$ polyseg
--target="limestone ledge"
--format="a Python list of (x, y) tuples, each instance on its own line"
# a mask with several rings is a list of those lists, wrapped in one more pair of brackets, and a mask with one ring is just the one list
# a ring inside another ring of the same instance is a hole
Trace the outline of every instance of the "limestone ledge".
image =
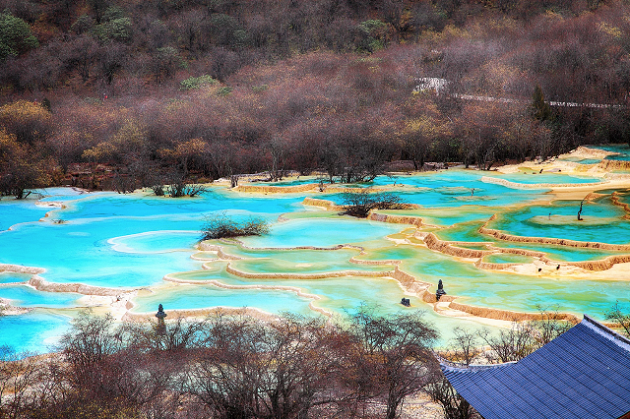
[[(451, 302), (448, 308), (469, 314), (475, 317), (479, 317), (504, 321), (524, 321), (543, 320), (547, 318), (547, 316), (540, 313), (526, 313), (482, 307), (474, 306), (456, 302)], [(555, 316), (556, 320), (568, 321), (577, 324), (580, 320), (577, 316), (567, 313), (559, 313)]]
[[(269, 274), (263, 273), (259, 274), (243, 272), (232, 267), (228, 264), (226, 271), (238, 276), (255, 279), (319, 279), (346, 276), (352, 276), (389, 277), (395, 279), (404, 291), (413, 295), (417, 295), (427, 302), (432, 302), (431, 298), (435, 299), (435, 295), (430, 293), (426, 291), (432, 284), (420, 281), (413, 276), (401, 271), (397, 266), (400, 261), (368, 261), (351, 258), (350, 263), (370, 265), (395, 265), (395, 270), (376, 272), (352, 271), (342, 271), (325, 273), (307, 274), (273, 273)], [(219, 286), (220, 283), (214, 280), (203, 281), (187, 280), (183, 280), (171, 275), (167, 275), (163, 278), (168, 281), (194, 284), (205, 283), (211, 283)], [(344, 248), (352, 248), (364, 252), (363, 248), (356, 246), (349, 245), (349, 246), (340, 245), (332, 248), (319, 248), (305, 247), (309, 250), (338, 250)], [(253, 285), (252, 288), (284, 289), (284, 288), (276, 286)], [(298, 247), (284, 250), (306, 249)], [(220, 246), (212, 245), (216, 251)], [(285, 289), (295, 290), (293, 287), (289, 287)]]
[(370, 220), (379, 222), (399, 224), (406, 224), (415, 225), (416, 227), (420, 227), (424, 225), (422, 218), (413, 216), (403, 216), (388, 214), (379, 213), (375, 211), (370, 211), (368, 218)]
[(544, 183), (528, 184), (524, 184), (512, 182), (504, 179), (485, 176), (481, 178), (481, 182), (500, 185), (508, 187), (512, 189), (542, 189), (565, 188), (574, 187), (572, 188), (583, 187), (587, 187), (598, 186), (606, 184), (608, 181), (597, 182), (591, 183), (579, 183), (557, 184)]
[(337, 211), (335, 212), (343, 211), (344, 207), (335, 204), (334, 202), (327, 200), (306, 197), (302, 203), (303, 205), (324, 208), (328, 211)]
[(372, 260), (358, 259), (352, 256), (349, 260), (350, 263), (353, 263), (359, 265), (377, 266), (388, 265), (398, 265), (402, 262), (399, 260)]
[(79, 283), (51, 283), (38, 276), (33, 276), (28, 282), (29, 285), (40, 291), (51, 292), (71, 292), (85, 295), (108, 296), (117, 296), (132, 290), (92, 286)]
[[(341, 187), (328, 185), (328, 186), (324, 185), (324, 193), (365, 193), (368, 188), (363, 188)], [(393, 189), (389, 187), (372, 187), (369, 191), (376, 192), (380, 192), (385, 191)]]
[[(510, 254), (535, 258), (546, 264), (554, 264), (555, 262), (549, 259), (544, 252), (540, 252), (515, 248), (514, 249), (508, 248), (501, 248), (493, 246), (489, 246), (488, 249), (494, 253), (499, 254)], [(481, 269), (498, 271), (505, 270), (511, 270), (516, 267), (524, 265), (523, 263), (493, 263), (485, 262), (481, 259), (475, 263), (475, 266)]]
[(225, 253), (222, 246), (214, 245), (203, 241), (197, 245), (197, 249), (203, 251), (212, 252), (216, 252), (217, 256), (221, 259), (226, 260), (242, 260), (243, 258)]
[(630, 170), (630, 161), (616, 160), (607, 160), (605, 159), (600, 162), (597, 167), (601, 169), (606, 171), (623, 170)]
[[(366, 191), (366, 188), (358, 188), (333, 186), (330, 184), (323, 184), (321, 191), (319, 183), (310, 183), (308, 184), (285, 186), (259, 185), (253, 185), (249, 184), (243, 185), (239, 185), (231, 190), (244, 193), (278, 193), (282, 194), (312, 192), (310, 191), (325, 193), (361, 193)], [(374, 191), (382, 191), (393, 190), (393, 187), (384, 186), (371, 189)]]
[(15, 316), (25, 314), (33, 310), (33, 308), (27, 308), (12, 306), (9, 299), (0, 298), (0, 312), (2, 316)]
[(413, 236), (420, 238), (426, 245), (429, 249), (435, 251), (452, 256), (470, 259), (479, 259), (485, 256), (494, 253), (487, 250), (480, 250), (468, 249), (452, 246), (450, 242), (439, 240), (435, 234), (424, 232), (418, 232)]
[[(0, 283), (0, 288), (7, 287), (7, 288), (19, 285), (28, 285), (28, 281), (23, 281), (21, 282), (16, 282)], [(1, 301), (1, 297), (0, 299)]]
[(612, 193), (611, 198), (613, 205), (620, 207), (625, 211), (624, 219), (630, 219), (630, 205), (626, 203), (620, 201), (620, 197), (618, 192), (616, 191)]
[(382, 271), (378, 272), (366, 271), (358, 271), (348, 270), (332, 272), (311, 273), (307, 274), (291, 273), (257, 273), (245, 272), (237, 269), (228, 264), (226, 268), (226, 272), (243, 278), (254, 279), (321, 279), (351, 276), (366, 277), (391, 277), (394, 271)]
[[(401, 270), (396, 266), (395, 270), (391, 273), (390, 277), (396, 280), (404, 291), (409, 294), (418, 296), (423, 301), (430, 304), (437, 302), (435, 293), (428, 290), (435, 285), (433, 284), (419, 280), (416, 277)], [(457, 297), (446, 295), (441, 298), (441, 301), (452, 301)]]
[(578, 267), (586, 270), (593, 271), (604, 271), (610, 269), (615, 265), (625, 263), (630, 263), (630, 255), (613, 255), (601, 260), (591, 261), (575, 262), (571, 262), (565, 263), (565, 265)]
[[(229, 265), (225, 268), (227, 272), (240, 277), (252, 279), (320, 279), (350, 276), (382, 278), (392, 278), (397, 281), (403, 290), (407, 293), (418, 296), (424, 301), (430, 303), (434, 303), (436, 298), (434, 294), (427, 291), (433, 284), (421, 281), (409, 274), (401, 270), (396, 266), (394, 270), (377, 272), (355, 271), (348, 270), (344, 271), (316, 273), (310, 274), (284, 273), (254, 273), (244, 272), (234, 268)], [(298, 295), (316, 300), (320, 299), (318, 295), (303, 293), (299, 288), (287, 286), (267, 285), (227, 285), (215, 280), (187, 280), (178, 278), (170, 274), (162, 278), (166, 281), (193, 284), (210, 284), (232, 289), (251, 289), (255, 288), (262, 289), (286, 290), (296, 292)], [(456, 297), (450, 296), (444, 296), (441, 301), (451, 301)], [(315, 311), (321, 312), (322, 308), (314, 307)], [(368, 261), (371, 262), (385, 262), (383, 261)], [(329, 311), (327, 315), (332, 315)]]
[(495, 263), (483, 262), (481, 259), (475, 263), (475, 266), (481, 269), (498, 271), (503, 270), (509, 270), (515, 267), (523, 265), (519, 263)]
[[(561, 262), (549, 259), (544, 252), (540, 252), (521, 249), (517, 249), (501, 248), (489, 245), (487, 251), (476, 250), (460, 248), (452, 245), (460, 242), (450, 242), (439, 240), (433, 233), (419, 232), (413, 236), (420, 238), (427, 246), (431, 250), (447, 255), (469, 259), (479, 259), (475, 262), (475, 266), (481, 269), (499, 271), (512, 270), (516, 267), (526, 265), (523, 263), (493, 263), (483, 262), (482, 258), (487, 255), (500, 253), (527, 256), (535, 258), (548, 265), (569, 266), (591, 271), (604, 271), (610, 269), (617, 264), (630, 263), (630, 255), (612, 255), (601, 260), (577, 262)], [(589, 247), (607, 250), (627, 250), (630, 246), (619, 245), (620, 249), (615, 244), (613, 249), (606, 249), (606, 247), (597, 247), (598, 243), (594, 243), (574, 242), (585, 246), (572, 246), (575, 247)], [(518, 242), (549, 244), (558, 244), (567, 240), (561, 240), (557, 243), (525, 241), (522, 237), (505, 235), (516, 238)], [(533, 239), (543, 239), (541, 238), (530, 238)], [(569, 246), (571, 244), (563, 244)]]
[(630, 180), (630, 173), (607, 173), (603, 176), (608, 180), (613, 181), (621, 181), (625, 182)]
[(546, 262), (552, 262), (547, 257), (545, 253), (536, 251), (522, 249), (516, 248), (502, 248), (493, 246), (489, 246), (489, 250), (498, 253), (510, 254), (523, 256), (527, 256), (537, 258), (542, 260)]
[(491, 236), (498, 240), (519, 243), (525, 243), (542, 244), (581, 248), (586, 248), (606, 250), (617, 251), (630, 251), (630, 245), (619, 245), (595, 242), (584, 242), (565, 239), (519, 236), (510, 235), (497, 230), (482, 227), (479, 229), (479, 233)]
[(0, 272), (8, 272), (24, 274), (30, 274), (35, 275), (40, 274), (45, 272), (45, 269), (41, 268), (22, 266), (23, 265), (5, 264), (0, 264)]
[[(308, 206), (312, 206), (326, 209), (328, 211), (340, 212), (345, 210), (345, 206), (338, 205), (331, 201), (322, 199), (306, 197), (301, 204)], [(422, 218), (411, 216), (398, 216), (394, 215), (378, 214), (379, 217), (389, 217), (387, 216), (403, 218), (411, 222), (403, 222), (410, 224), (422, 225)], [(416, 204), (410, 204), (403, 203), (395, 205), (397, 207), (391, 209), (410, 210), (414, 210), (422, 208)], [(377, 212), (375, 210), (371, 210), (368, 215), (368, 218), (376, 221), (383, 221), (381, 219), (371, 218), (372, 213), (373, 214)], [(401, 223), (401, 221), (384, 221), (382, 222), (388, 222)]]
[[(440, 303), (447, 303), (450, 310), (456, 310), (474, 317), (505, 321), (522, 321), (543, 320), (547, 317), (539, 313), (524, 313), (505, 310), (473, 306), (455, 302), (456, 296), (445, 295), (440, 298)], [(258, 309), (251, 308), (213, 307), (199, 309), (177, 310), (168, 310), (168, 314), (172, 314), (171, 319), (176, 319), (180, 317), (204, 317), (221, 314), (236, 315), (246, 315), (266, 321), (276, 321), (281, 318)], [(296, 292), (297, 295), (315, 300), (322, 299), (318, 296), (306, 293), (296, 287), (256, 285), (228, 285), (215, 280), (205, 281), (188, 281), (171, 278), (163, 278), (172, 282), (192, 283), (205, 283), (228, 289), (265, 289), (280, 290)], [(437, 307), (435, 294), (428, 291), (428, 286), (433, 285), (419, 281), (412, 276), (397, 269), (393, 276), (400, 282), (403, 287), (411, 280), (412, 287), (421, 285), (426, 287), (419, 290), (421, 299), (426, 302), (434, 305), (434, 309), (439, 315), (440, 311)], [(132, 321), (138, 321), (142, 320), (149, 321), (154, 319), (155, 313), (134, 313), (129, 311), (123, 316), (123, 320)], [(567, 313), (558, 313), (555, 319), (569, 321), (575, 323), (579, 322), (578, 316)], [(328, 317), (333, 317), (333, 313), (325, 309), (315, 306), (312, 302), (308, 305), (311, 309)]]
[[(442, 296), (438, 305), (435, 294), (430, 290), (435, 284), (422, 281), (414, 276), (403, 271), (396, 265), (394, 271), (376, 272), (366, 276), (366, 272), (350, 271), (310, 274), (261, 273), (261, 274), (243, 272), (233, 268), (228, 265), (227, 271), (235, 275), (256, 279), (318, 279), (342, 276), (360, 276), (389, 277), (395, 279), (405, 293), (418, 296), (423, 301), (433, 306), (434, 311), (440, 315), (439, 304), (446, 303), (449, 309), (461, 312), (474, 317), (505, 321), (523, 321), (544, 319), (540, 313), (525, 313), (474, 306), (456, 302), (457, 296), (451, 295)], [(432, 233), (417, 232), (416, 235), (435, 250), (440, 251), (454, 252), (457, 257), (474, 258), (479, 259), (478, 263), (483, 264), (480, 259), (487, 254), (498, 253), (506, 253), (538, 257), (544, 262), (548, 261), (544, 253), (518, 249), (504, 249), (494, 247), (487, 243), (480, 243), (488, 246), (489, 250), (485, 251), (452, 247), (450, 242), (441, 241)], [(179, 279), (172, 275), (165, 275), (164, 280), (174, 282), (194, 284), (210, 284), (221, 287), (233, 289), (266, 289), (291, 291), (302, 297), (309, 298), (315, 301), (322, 298), (316, 295), (305, 293), (298, 287), (271, 285), (228, 285), (215, 280), (199, 281)], [(191, 313), (198, 316), (214, 313), (217, 308), (196, 310), (177, 310), (178, 313)], [(567, 313), (558, 313), (558, 319), (578, 322), (577, 317)], [(493, 269), (503, 269), (520, 264), (487, 264), (486, 268)], [(331, 317), (333, 313), (309, 303), (309, 307), (315, 311)], [(391, 264), (392, 261), (361, 261), (355, 259), (355, 262), (374, 264)], [(595, 267), (600, 261), (594, 262), (575, 262), (566, 264), (591, 264)], [(336, 250), (344, 246), (338, 246), (327, 250)], [(614, 256), (610, 258), (625, 258), (626, 256)]]
[(239, 185), (233, 189), (234, 191), (248, 193), (298, 193), (312, 191), (318, 188), (318, 184), (312, 183), (314, 184), (308, 184), (289, 186), (280, 186), (258, 185)]
[(211, 252), (198, 251), (190, 256), (190, 259), (196, 261), (198, 261), (204, 263), (212, 262), (218, 260), (220, 259), (209, 259), (205, 257), (203, 257), (202, 253), (209, 253)]
[(602, 150), (604, 149), (591, 148), (587, 146), (580, 146), (571, 152), (562, 156), (569, 156), (587, 158), (598, 158), (603, 159), (610, 155), (614, 155), (615, 153), (610, 151)]
[(228, 240), (224, 239), (219, 239), (218, 241), (225, 244), (230, 245), (237, 244), (240, 248), (249, 250), (280, 251), (308, 250), (323, 251), (331, 251), (345, 249), (352, 249), (360, 251), (364, 250), (362, 247), (354, 245), (346, 244), (342, 244), (334, 246), (328, 247), (303, 246), (289, 247), (284, 248), (266, 247), (253, 247), (245, 245), (243, 242), (237, 239), (232, 239)]
[(51, 201), (43, 202), (39, 201), (34, 205), (49, 208), (54, 208), (54, 209), (45, 213), (44, 217), (39, 220), (41, 222), (45, 221), (48, 218), (50, 218), (51, 213), (56, 210), (62, 210), (67, 209), (67, 208), (66, 204), (59, 202)]

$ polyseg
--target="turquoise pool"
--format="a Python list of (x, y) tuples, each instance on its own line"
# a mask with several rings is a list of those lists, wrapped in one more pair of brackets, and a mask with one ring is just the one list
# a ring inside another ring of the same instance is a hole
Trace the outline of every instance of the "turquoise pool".
[[(39, 276), (52, 283), (80, 283), (107, 288), (142, 290), (134, 300), (135, 312), (153, 312), (161, 302), (167, 310), (246, 306), (273, 313), (315, 314), (309, 304), (341, 317), (354, 313), (363, 304), (377, 305), (382, 312), (398, 312), (406, 310), (398, 303), (403, 296), (411, 298), (413, 310), (431, 310), (418, 296), (408, 296), (394, 279), (377, 277), (378, 273), (394, 269), (394, 265), (358, 264), (352, 260), (371, 262), (391, 260), (399, 262), (399, 268), (433, 287), (443, 278), (449, 294), (462, 297), (462, 301), (479, 306), (531, 312), (540, 304), (557, 305), (564, 311), (590, 314), (602, 320), (616, 298), (627, 294), (626, 280), (591, 281), (486, 272), (469, 263), (425, 248), (409, 225), (360, 220), (301, 205), (306, 196), (342, 202), (343, 194), (309, 193), (267, 195), (235, 193), (224, 187), (213, 187), (202, 197), (177, 199), (152, 196), (145, 192), (124, 195), (59, 188), (39, 191), (26, 201), (0, 200), (0, 263), (43, 269)], [(482, 181), (482, 176), (496, 176), (518, 183), (594, 183), (600, 179), (560, 174), (527, 174), (505, 175), (468, 170), (452, 170), (434, 173), (376, 179), (371, 185), (397, 185), (394, 191), (405, 202), (419, 204), (419, 209), (400, 211), (399, 215), (418, 216), (439, 227), (423, 227), (443, 240), (490, 243), (498, 246), (545, 252), (550, 258), (560, 261), (598, 260), (618, 252), (499, 242), (477, 231), (495, 213), (500, 216), (488, 226), (516, 235), (621, 243), (630, 243), (630, 221), (623, 219), (624, 210), (611, 204), (609, 195), (583, 205), (584, 223), (575, 220), (580, 201), (554, 201), (548, 189), (515, 189)], [(0, 343), (31, 351), (47, 352), (69, 326), (69, 316), (81, 305), (78, 294), (41, 292), (22, 284), (33, 275), (0, 272), (0, 297), (18, 306), (30, 309), (28, 313), (0, 317)], [(221, 213), (239, 220), (260, 216), (271, 224), (267, 236), (242, 238), (242, 244), (218, 242), (225, 254), (242, 260), (220, 261), (214, 252), (199, 252), (196, 247), (207, 218)], [(445, 337), (454, 326), (478, 327), (476, 322), (442, 317), (430, 311), (426, 315), (443, 326)], [(501, 264), (526, 259), (501, 255), (487, 259)], [(226, 289), (202, 282), (212, 280), (228, 285), (251, 287), (246, 289)], [(299, 296), (293, 291), (268, 288), (276, 286), (296, 288), (317, 298)], [(324, 274), (337, 273), (343, 277), (309, 279), (303, 274)], [(246, 275), (280, 273), (280, 279), (250, 277)], [(167, 275), (193, 284), (178, 284), (162, 279)], [(227, 264), (245, 274), (228, 273)], [(313, 250), (339, 247), (350, 246), (339, 250)], [(251, 289), (261, 284), (266, 289)], [(342, 271), (357, 272), (350, 276)], [(628, 202), (627, 193), (621, 199)]]

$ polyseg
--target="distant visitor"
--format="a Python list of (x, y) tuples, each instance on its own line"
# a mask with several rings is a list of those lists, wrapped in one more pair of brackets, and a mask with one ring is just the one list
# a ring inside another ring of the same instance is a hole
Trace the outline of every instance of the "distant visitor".
[(168, 315), (164, 312), (163, 305), (159, 303), (158, 311), (155, 316), (158, 318), (158, 322), (156, 331), (158, 335), (164, 335), (166, 332), (166, 328), (164, 318)]
[(436, 301), (439, 301), (442, 296), (445, 295), (446, 295), (446, 293), (443, 288), (443, 284), (441, 279), (440, 279), (438, 284), (438, 288), (436, 292)]

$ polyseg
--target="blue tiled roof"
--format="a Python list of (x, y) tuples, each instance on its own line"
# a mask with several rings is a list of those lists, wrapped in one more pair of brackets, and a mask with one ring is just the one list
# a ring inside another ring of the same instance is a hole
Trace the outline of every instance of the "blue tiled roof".
[(441, 368), (452, 385), (485, 419), (585, 419), (589, 418), (606, 419), (617, 419), (630, 411), (630, 341), (607, 328), (585, 315), (583, 321), (565, 333), (518, 362), (487, 367), (463, 366), (459, 367), (443, 363)]

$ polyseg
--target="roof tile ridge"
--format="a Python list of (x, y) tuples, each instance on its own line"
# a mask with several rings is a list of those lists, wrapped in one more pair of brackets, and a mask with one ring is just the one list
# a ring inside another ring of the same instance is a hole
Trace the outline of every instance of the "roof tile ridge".
[(580, 324), (582, 324), (586, 327), (612, 342), (626, 351), (630, 353), (630, 340), (622, 335), (598, 322), (588, 315), (584, 314), (584, 318)]
[(455, 362), (446, 359), (442, 357), (436, 353), (433, 354), (440, 364), (442, 371), (446, 369), (451, 371), (464, 372), (474, 372), (481, 371), (489, 369), (494, 369), (518, 363), (514, 361), (504, 363), (496, 364), (467, 364)]

